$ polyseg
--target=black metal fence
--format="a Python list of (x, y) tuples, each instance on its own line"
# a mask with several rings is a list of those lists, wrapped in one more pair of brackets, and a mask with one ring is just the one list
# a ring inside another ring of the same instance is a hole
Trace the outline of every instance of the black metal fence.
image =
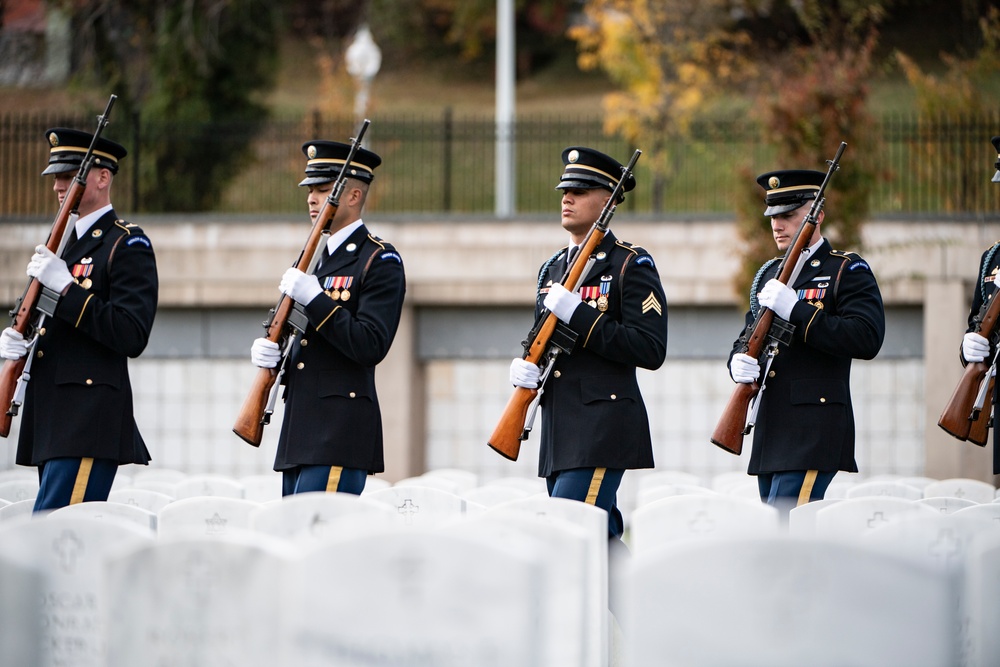
[[(1000, 133), (1000, 113), (987, 116), (934, 118), (911, 114), (888, 114), (876, 120), (871, 146), (852, 146), (852, 153), (863, 155), (877, 175), (870, 201), (872, 215), (901, 214), (984, 215), (1000, 210), (1000, 187), (990, 183), (994, 160), (990, 137)], [(490, 214), (494, 211), (495, 127), (492, 117), (458, 116), (447, 110), (438, 115), (374, 116), (365, 144), (384, 158), (368, 203), (372, 212), (388, 214)], [(121, 210), (148, 213), (147, 192), (171, 184), (157, 182), (144, 167), (144, 147), (153, 135), (176, 145), (198, 136), (212, 136), (214, 141), (251, 142), (253, 154), (218, 194), (215, 213), (292, 214), (304, 212), (304, 193), (296, 187), (306, 163), (299, 146), (312, 137), (347, 141), (357, 126), (352, 118), (309, 114), (293, 118), (274, 118), (257, 134), (233, 124), (211, 128), (181, 124), (153, 127), (137, 116), (111, 124), (105, 134), (130, 148), (116, 183), (115, 201)], [(696, 122), (689, 139), (670, 147), (667, 175), (656, 198), (651, 187), (640, 187), (630, 196), (627, 211), (639, 213), (728, 213), (734, 210), (740, 187), (740, 168), (756, 173), (791, 165), (775, 165), (776, 141), (744, 118)], [(633, 149), (620, 139), (605, 135), (599, 116), (551, 115), (518, 117), (515, 140), (516, 210), (521, 213), (551, 213), (558, 204), (553, 188), (559, 176), (561, 150), (568, 145), (589, 145), (626, 161)], [(47, 158), (44, 130), (57, 125), (88, 129), (95, 124), (92, 116), (0, 113), (0, 220), (50, 217), (56, 208), (49, 179), (38, 178)], [(651, 161), (646, 155), (637, 168), (639, 183), (649, 183)], [(205, 149), (205, 166), (210, 169), (213, 151)], [(822, 169), (825, 165), (793, 165)]]

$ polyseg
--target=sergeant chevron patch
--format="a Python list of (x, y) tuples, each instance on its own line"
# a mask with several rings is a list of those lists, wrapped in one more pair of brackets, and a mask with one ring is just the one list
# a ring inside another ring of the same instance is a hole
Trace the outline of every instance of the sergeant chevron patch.
[(662, 315), (662, 307), (652, 291), (649, 296), (642, 302), (642, 313), (645, 314), (651, 310), (655, 310), (658, 315)]

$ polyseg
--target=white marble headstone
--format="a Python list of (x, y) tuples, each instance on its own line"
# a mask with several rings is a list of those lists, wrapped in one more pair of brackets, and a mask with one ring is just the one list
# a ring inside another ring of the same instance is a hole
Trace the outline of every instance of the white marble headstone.
[(64, 515), (0, 525), (0, 550), (5, 558), (39, 568), (43, 577), (42, 585), (38, 592), (41, 604), (39, 621), (43, 636), (41, 664), (47, 667), (70, 665), (77, 667), (104, 667), (106, 663), (104, 614), (107, 610), (108, 601), (104, 587), (105, 567), (110, 552), (129, 543), (147, 544), (152, 542), (153, 532), (130, 523)]
[(777, 509), (756, 500), (750, 500), (726, 494), (694, 495), (689, 494), (666, 497), (638, 507), (632, 515), (631, 532), (631, 545), (636, 553), (684, 539), (698, 539), (728, 535), (777, 533), (780, 529), (780, 517)]
[(589, 536), (583, 527), (551, 514), (540, 514), (496, 508), (474, 518), (453, 525), (448, 529), (458, 534), (478, 535), (499, 540), (518, 550), (522, 543), (539, 552), (545, 564), (545, 573), (542, 587), (535, 592), (534, 599), (539, 608), (540, 632), (543, 641), (542, 664), (566, 667), (583, 667), (589, 664), (601, 664), (587, 656), (588, 647), (586, 610), (591, 609), (598, 592), (585, 585), (590, 548)]
[(938, 515), (939, 511), (931, 507), (898, 497), (873, 495), (846, 499), (822, 508), (817, 512), (815, 521), (816, 535), (828, 537), (855, 537), (864, 535), (887, 523), (915, 513)]
[(509, 546), (495, 539), (484, 540), (470, 535), (457, 535), (421, 528), (396, 526), (388, 532), (323, 544), (297, 562), (287, 601), (291, 626), (284, 649), (285, 664), (301, 667), (374, 667), (384, 665), (432, 665), (436, 667), (462, 667), (541, 666), (538, 608), (532, 600), (542, 586), (544, 563), (525, 543)]
[(2, 655), (0, 662), (6, 665), (22, 667), (41, 667), (42, 636), (41, 609), (42, 597), (38, 594), (44, 587), (41, 570), (35, 566), (7, 558), (0, 548), (0, 615), (0, 644)]
[(312, 541), (337, 536), (337, 531), (332, 526), (346, 516), (360, 516), (373, 521), (394, 519), (394, 514), (387, 504), (370, 500), (363, 496), (341, 493), (310, 492), (290, 496), (263, 504), (251, 513), (249, 520), (252, 529), (275, 537), (293, 540)]
[(151, 511), (131, 505), (108, 501), (94, 501), (74, 504), (52, 510), (48, 516), (86, 517), (95, 519), (130, 522), (155, 532), (157, 528), (157, 516)]
[(628, 613), (625, 620), (626, 662), (630, 667), (736, 665), (743, 667), (873, 667), (957, 664), (953, 576), (919, 561), (872, 550), (859, 543), (774, 536), (690, 540), (636, 555), (629, 577)]
[(246, 530), (250, 528), (250, 514), (261, 505), (256, 502), (242, 499), (219, 496), (197, 496), (177, 500), (165, 506), (159, 513), (159, 534), (161, 538), (177, 536), (189, 532), (194, 532), (209, 538), (221, 537), (235, 529)]
[(34, 499), (37, 495), (39, 488), (38, 480), (29, 478), (18, 477), (4, 481), (0, 481), (0, 498), (8, 501), (12, 503), (29, 499)]
[(109, 626), (107, 667), (134, 667), (138, 665), (188, 665), (258, 667), (292, 664), (279, 650), (285, 614), (280, 605), (286, 564), (293, 555), (281, 544), (262, 535), (235, 530), (217, 538), (198, 537), (166, 539), (118, 554), (107, 563)]
[(601, 508), (574, 500), (537, 495), (507, 503), (502, 506), (503, 511), (526, 512), (544, 517), (549, 516), (566, 520), (584, 529), (588, 540), (588, 552), (585, 575), (580, 584), (593, 594), (588, 595), (585, 616), (587, 646), (585, 652), (588, 666), (604, 665), (610, 652), (609, 646), (608, 529), (608, 513)]
[(213, 474), (189, 475), (175, 484), (173, 495), (176, 499), (180, 499), (201, 496), (217, 496), (235, 498), (243, 498), (245, 494), (243, 486), (238, 480), (221, 475)]
[(166, 494), (148, 489), (141, 489), (133, 487), (120, 489), (111, 491), (108, 498), (109, 501), (121, 503), (138, 507), (149, 511), (158, 514), (161, 509), (174, 500), (174, 498)]
[(463, 516), (469, 513), (474, 513), (482, 507), (450, 492), (428, 486), (411, 485), (407, 486), (395, 486), (365, 494), (365, 498), (387, 504), (393, 509), (400, 523), (410, 526), (421, 526), (438, 525)]

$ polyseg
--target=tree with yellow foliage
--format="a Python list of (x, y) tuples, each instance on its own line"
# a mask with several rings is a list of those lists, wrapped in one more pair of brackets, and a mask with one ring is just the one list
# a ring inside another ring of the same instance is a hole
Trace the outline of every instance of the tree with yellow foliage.
[(717, 92), (729, 88), (745, 79), (752, 66), (745, 54), (751, 43), (747, 34), (736, 28), (729, 0), (589, 0), (584, 9), (585, 21), (569, 29), (569, 34), (579, 45), (578, 65), (585, 70), (601, 68), (620, 89), (604, 97), (604, 132), (619, 135), (644, 151), (643, 163), (653, 174), (652, 209), (662, 210), (664, 185), (673, 168), (670, 146), (688, 135), (692, 121), (701, 114)]

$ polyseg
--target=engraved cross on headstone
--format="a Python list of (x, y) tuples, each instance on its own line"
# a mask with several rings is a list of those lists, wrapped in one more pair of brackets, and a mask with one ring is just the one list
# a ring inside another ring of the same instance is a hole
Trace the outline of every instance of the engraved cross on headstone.
[(952, 529), (942, 529), (937, 536), (936, 540), (929, 545), (929, 553), (935, 560), (939, 560), (946, 565), (954, 559), (960, 557), (960, 544)]
[(880, 511), (875, 511), (872, 516), (867, 522), (867, 528), (870, 530), (875, 528), (884, 523), (888, 523), (888, 520), (884, 517), (884, 513)]
[(704, 510), (700, 510), (689, 523), (689, 529), (692, 534), (702, 534), (714, 532), (716, 528), (715, 522)]
[(218, 535), (225, 534), (228, 520), (223, 518), (216, 512), (211, 518), (205, 520), (206, 526), (206, 534), (211, 535)]
[(404, 515), (406, 524), (411, 524), (413, 515), (419, 512), (420, 510), (419, 506), (415, 505), (411, 499), (407, 498), (397, 509), (397, 512)]
[(83, 552), (84, 546), (82, 541), (72, 530), (65, 530), (57, 539), (53, 541), (53, 549), (59, 557), (60, 568), (64, 571), (68, 573), (72, 572), (75, 568), (78, 556)]

